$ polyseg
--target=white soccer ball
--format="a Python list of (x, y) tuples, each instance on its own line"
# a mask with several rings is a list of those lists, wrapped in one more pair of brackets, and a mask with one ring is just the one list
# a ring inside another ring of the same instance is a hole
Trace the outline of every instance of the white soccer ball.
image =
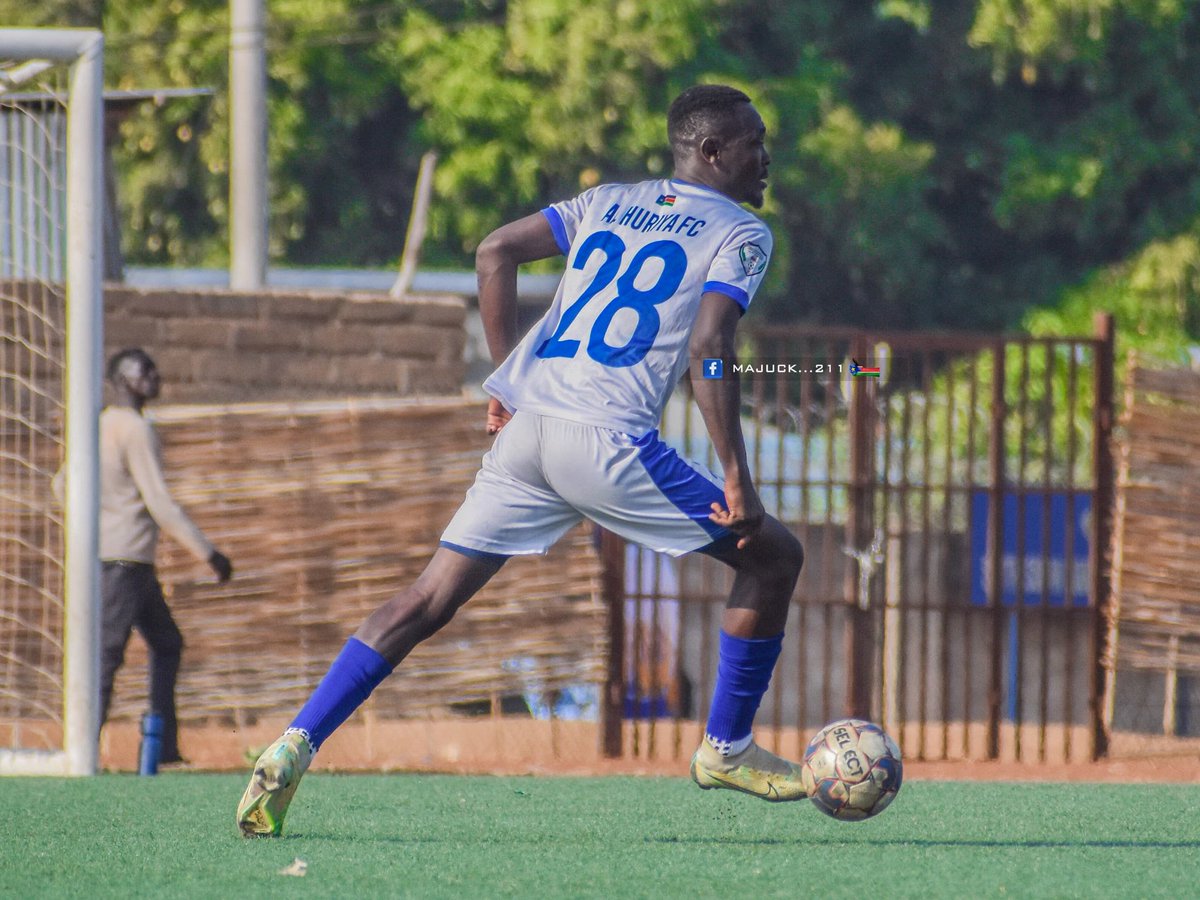
[(861, 719), (842, 719), (824, 726), (809, 743), (802, 762), (802, 782), (809, 797), (817, 808), (831, 817), (845, 821), (864, 820), (880, 813), (893, 801), (902, 784), (902, 760), (899, 747), (878, 725)]

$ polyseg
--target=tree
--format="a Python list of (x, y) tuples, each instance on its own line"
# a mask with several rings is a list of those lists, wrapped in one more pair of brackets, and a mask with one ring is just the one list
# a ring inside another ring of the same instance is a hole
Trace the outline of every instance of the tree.
[[(271, 255), (289, 263), (378, 265), (399, 256), (420, 152), (435, 147), (441, 156), (426, 260), (465, 268), (478, 241), (496, 224), (605, 180), (638, 179), (670, 171), (662, 118), (673, 94), (696, 81), (727, 81), (752, 94), (768, 125), (773, 179), (764, 214), (775, 231), (777, 249), (767, 285), (750, 315), (885, 327), (1016, 328), (1064, 296), (1098, 298), (1130, 287), (1122, 269), (1151, 249), (1196, 235), (1195, 212), (1200, 199), (1200, 4), (1183, 0), (849, 0), (688, 0), (659, 4), (611, 0), (269, 0)], [(227, 17), (224, 0), (129, 0), (124, 5), (51, 0), (34, 5), (0, 0), (0, 14), (20, 24), (104, 24), (110, 85), (125, 87), (196, 85), (214, 87), (214, 98), (140, 108), (122, 127), (116, 151), (129, 257), (138, 262), (224, 264), (227, 193)]]
[(565, 0), (515, 0), (488, 16), (446, 22), (424, 9), (410, 9), (394, 36), (390, 55), (394, 76), (422, 113), (421, 136), (440, 151), (436, 183), (438, 200), (431, 222), (432, 235), (460, 253), (467, 255), (490, 229), (551, 199), (569, 196), (605, 180), (646, 177), (663, 171), (668, 161), (662, 116), (682, 67), (686, 67), (709, 29), (710, 0), (689, 0), (668, 4), (639, 4), (610, 0), (582, 5)]
[[(397, 256), (402, 246), (420, 150), (410, 142), (414, 114), (375, 51), (379, 32), (405, 10), (404, 2), (382, 5), (361, 0), (269, 0), (268, 57), (271, 257), (296, 263), (384, 264)], [(106, 85), (119, 88), (210, 87), (214, 96), (140, 105), (122, 122), (112, 148), (118, 174), (124, 250), (129, 261), (146, 264), (228, 264), (228, 0), (132, 0), (122, 4), (53, 0), (38, 4), (0, 0), (0, 17), (13, 24), (103, 27), (106, 39)]]

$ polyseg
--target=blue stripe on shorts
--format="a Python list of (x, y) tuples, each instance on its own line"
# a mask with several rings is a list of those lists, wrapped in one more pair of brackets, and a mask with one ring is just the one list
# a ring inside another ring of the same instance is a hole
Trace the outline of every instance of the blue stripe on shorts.
[(654, 483), (668, 500), (716, 540), (732, 533), (708, 518), (712, 511), (711, 505), (714, 501), (724, 506), (725, 499), (722, 489), (694, 469), (660, 438), (657, 429), (633, 441), (638, 450), (639, 459)]
[(501, 562), (507, 561), (510, 557), (505, 554), (489, 552), (467, 547), (441, 539), (439, 546), (449, 549), (469, 558)]

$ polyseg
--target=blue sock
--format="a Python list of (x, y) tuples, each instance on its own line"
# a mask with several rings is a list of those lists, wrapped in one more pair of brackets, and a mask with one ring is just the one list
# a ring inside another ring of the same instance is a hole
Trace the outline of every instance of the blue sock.
[(719, 659), (718, 672), (706, 732), (712, 745), (727, 755), (730, 746), (750, 736), (753, 720), (763, 696), (768, 688), (773, 670), (781, 651), (783, 634), (765, 639), (744, 639), (731, 636), (721, 630), (719, 637)]
[(335, 659), (324, 677), (285, 733), (294, 732), (302, 733), (308, 741), (314, 754), (329, 735), (334, 732), (367, 698), (372, 692), (393, 670), (393, 666), (375, 650), (352, 636)]

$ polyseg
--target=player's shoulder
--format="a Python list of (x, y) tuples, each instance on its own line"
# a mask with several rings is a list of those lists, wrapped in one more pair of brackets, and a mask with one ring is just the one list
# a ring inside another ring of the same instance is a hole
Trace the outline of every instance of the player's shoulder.
[(719, 222), (727, 229), (754, 230), (770, 233), (769, 226), (751, 210), (724, 193), (705, 185), (696, 184), (678, 179), (671, 179), (668, 183), (672, 189), (673, 205), (679, 209), (692, 204), (703, 204), (709, 217)]
[(745, 206), (728, 197), (721, 195), (723, 202), (719, 207), (722, 217), (731, 228), (747, 229), (764, 231), (769, 233), (770, 229), (766, 222), (753, 211)]
[(617, 183), (603, 183), (592, 186), (573, 196), (565, 197), (549, 203), (548, 207), (562, 213), (571, 213), (577, 216), (585, 216), (589, 209), (593, 209), (604, 203), (611, 203), (615, 197), (619, 196), (621, 189), (627, 186)]
[(729, 225), (731, 230), (739, 233), (754, 234), (762, 236), (769, 241), (773, 239), (772, 233), (768, 224), (753, 212), (739, 205), (735, 208), (737, 214), (730, 216)]
[(605, 182), (589, 188), (572, 200), (560, 205), (566, 209), (575, 208), (580, 215), (586, 215), (590, 209), (592, 215), (606, 217), (605, 222), (618, 210), (659, 210), (670, 203), (669, 183), (665, 178), (640, 182)]
[(746, 208), (730, 203), (728, 217), (722, 217), (723, 246), (748, 245), (764, 256), (769, 256), (774, 242), (772, 231), (765, 221)]
[(666, 182), (661, 179), (638, 182), (605, 182), (588, 189), (582, 196), (590, 196), (600, 198), (639, 196), (647, 194), (657, 190), (661, 193), (661, 188)]

